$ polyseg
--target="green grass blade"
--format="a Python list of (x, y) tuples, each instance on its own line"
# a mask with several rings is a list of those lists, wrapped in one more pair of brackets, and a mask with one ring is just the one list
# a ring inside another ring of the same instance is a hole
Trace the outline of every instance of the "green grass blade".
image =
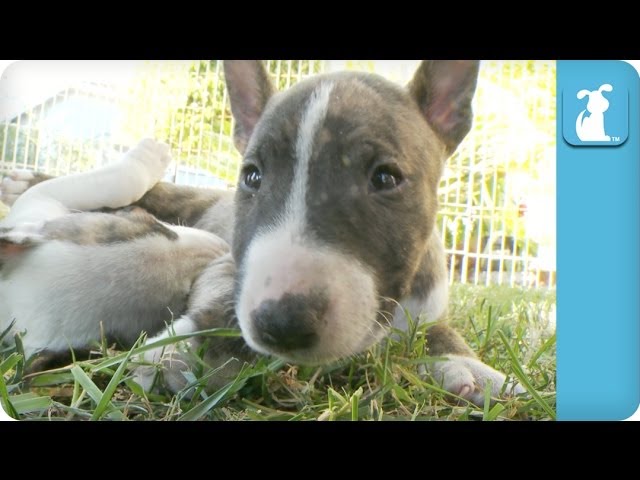
[(231, 382), (211, 396), (181, 416), (178, 420), (187, 421), (194, 421), (201, 418), (227, 396), (232, 394), (239, 390), (246, 382), (247, 378), (238, 377), (233, 381)]
[(346, 398), (339, 393), (334, 389), (329, 387), (328, 392), (328, 393), (334, 400), (338, 400), (339, 403), (341, 407), (342, 406), (348, 403)]
[(515, 353), (511, 347), (506, 337), (502, 331), (497, 331), (504, 345), (510, 358), (514, 374), (523, 386), (547, 414), (554, 420), (556, 419), (556, 413), (538, 393), (532, 385), (524, 372), (520, 363)]
[[(14, 335), (15, 349), (16, 353), (22, 356), (23, 359), (26, 359), (27, 357), (24, 352), (24, 349), (21, 336), (19, 333)], [(19, 362), (16, 366), (16, 370), (15, 374), (14, 379), (17, 382), (22, 380), (24, 362)]]
[(7, 390), (5, 381), (3, 375), (0, 374), (0, 403), (2, 403), (1, 408), (3, 408), (6, 413), (11, 417), (15, 419), (19, 419), (19, 415), (9, 398)]
[[(240, 331), (236, 329), (224, 328), (213, 328), (215, 329), (203, 330), (188, 334), (171, 336), (146, 345), (135, 348), (132, 352), (133, 355), (137, 355), (146, 351), (156, 348), (172, 344), (198, 336), (235, 337), (241, 336)], [(99, 363), (92, 368), (92, 372), (96, 372), (120, 363), (124, 358), (128, 356), (128, 352), (126, 352), (121, 354), (111, 357)]]
[[(82, 387), (96, 404), (99, 404), (102, 398), (103, 393), (87, 375), (78, 365), (74, 365), (71, 369), (73, 376), (77, 383), (81, 385)], [(124, 419), (124, 415), (119, 411), (109, 402), (108, 405), (111, 411), (109, 417), (117, 419)]]
[(487, 325), (486, 330), (485, 337), (482, 348), (483, 350), (487, 350), (490, 341), (493, 335), (494, 319), (493, 313), (493, 309), (490, 304), (487, 311)]
[(145, 392), (143, 388), (135, 382), (132, 378), (129, 378), (125, 380), (126, 387), (127, 386), (131, 391), (131, 392), (138, 396), (138, 397), (143, 398), (145, 397)]
[(91, 420), (99, 420), (109, 405), (117, 387), (121, 381), (130, 358), (138, 342), (127, 352), (125, 357), (115, 372), (104, 391), (94, 411)]
[(71, 373), (76, 381), (87, 393), (94, 401), (94, 402), (98, 403), (102, 396), (102, 392), (95, 384), (79, 366), (75, 365), (71, 369)]
[(414, 403), (406, 391), (399, 385), (393, 385), (391, 390), (399, 402), (398, 403), (404, 402), (409, 403)]
[(47, 410), (52, 404), (52, 399), (48, 396), (39, 396), (32, 393), (23, 394), (12, 396), (12, 403), (16, 411), (20, 414), (30, 413), (34, 412)]
[(353, 394), (351, 397), (351, 420), (356, 422), (359, 418), (359, 403), (361, 396), (362, 398), (363, 390), (360, 386)]
[(45, 372), (36, 376), (31, 379), (30, 385), (35, 387), (50, 386), (58, 385), (73, 382), (74, 378), (72, 374), (68, 372), (47, 373)]
[(16, 321), (15, 319), (10, 322), (10, 323), (7, 327), (7, 328), (3, 330), (0, 334), (0, 342), (1, 344), (4, 339), (6, 335), (7, 336), (14, 325)]
[(489, 415), (491, 398), (492, 382), (490, 381), (485, 385), (484, 394), (483, 417), (483, 421), (485, 421), (489, 420)]
[(528, 365), (531, 366), (535, 364), (539, 357), (555, 344), (556, 340), (556, 332), (552, 336), (547, 339), (544, 343), (537, 351), (531, 359)]
[(14, 367), (23, 357), (17, 353), (14, 352), (1, 363), (0, 364), (0, 375), (3, 375)]
[(382, 381), (383, 385), (387, 383), (387, 381), (389, 370), (389, 358), (391, 346), (391, 341), (387, 340), (384, 346), (385, 350), (385, 354), (384, 361), (382, 367)]
[(500, 403), (496, 403), (493, 408), (489, 411), (487, 416), (487, 420), (492, 421), (496, 420), (500, 414), (501, 413), (506, 409), (506, 407)]

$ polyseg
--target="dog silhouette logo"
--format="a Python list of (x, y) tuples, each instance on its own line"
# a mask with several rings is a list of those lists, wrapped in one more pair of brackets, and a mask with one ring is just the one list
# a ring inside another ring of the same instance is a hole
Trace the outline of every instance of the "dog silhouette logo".
[(602, 147), (615, 148), (624, 144), (630, 136), (639, 130), (630, 128), (633, 117), (630, 113), (630, 85), (636, 86), (638, 81), (638, 72), (626, 62), (616, 61), (576, 61), (558, 61), (557, 86), (557, 106), (556, 131), (567, 144), (595, 152)]
[(585, 109), (580, 112), (576, 120), (576, 134), (581, 141), (596, 141), (600, 142), (605, 141), (611, 141), (611, 137), (605, 133), (605, 113), (609, 109), (610, 103), (608, 99), (603, 95), (603, 92), (612, 92), (614, 87), (610, 84), (606, 83), (600, 86), (597, 90), (591, 91), (584, 89), (580, 90), (577, 94), (577, 99), (582, 99), (588, 95), (588, 101)]

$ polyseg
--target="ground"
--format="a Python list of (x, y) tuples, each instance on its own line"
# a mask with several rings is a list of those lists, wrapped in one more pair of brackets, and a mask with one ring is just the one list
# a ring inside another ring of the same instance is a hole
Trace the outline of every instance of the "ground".
[[(364, 354), (325, 367), (297, 367), (267, 357), (242, 370), (234, 382), (209, 395), (196, 387), (196, 394), (189, 400), (184, 394), (172, 395), (166, 392), (146, 394), (131, 380), (132, 352), (116, 352), (105, 345), (96, 345), (96, 359), (77, 362), (61, 368), (26, 376), (19, 342), (5, 338), (6, 344), (0, 351), (0, 401), (9, 414), (19, 419), (84, 420), (94, 419), (167, 420), (520, 420), (555, 420), (556, 376), (555, 291), (513, 288), (454, 285), (451, 294), (450, 319), (485, 362), (521, 382), (528, 391), (524, 396), (477, 407), (459, 399), (447, 397), (434, 381), (424, 374), (424, 365), (433, 360), (425, 355), (425, 324), (374, 347)], [(195, 386), (205, 372), (196, 372), (190, 379)], [(217, 334), (235, 335), (235, 332), (224, 331)]]

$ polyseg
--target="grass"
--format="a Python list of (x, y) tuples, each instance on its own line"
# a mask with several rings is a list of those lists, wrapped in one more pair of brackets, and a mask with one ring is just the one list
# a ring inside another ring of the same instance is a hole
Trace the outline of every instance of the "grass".
[[(235, 380), (209, 395), (198, 386), (208, 373), (200, 369), (190, 376), (192, 397), (185, 390), (173, 395), (166, 391), (146, 394), (131, 378), (132, 356), (145, 348), (137, 346), (127, 352), (114, 351), (105, 345), (97, 345), (96, 358), (29, 376), (24, 375), (25, 366), (20, 340), (7, 342), (0, 352), (0, 402), (10, 416), (25, 420), (474, 420), (553, 420), (555, 416), (555, 291), (496, 287), (454, 285), (451, 292), (450, 311), (451, 321), (485, 362), (519, 381), (528, 391), (527, 395), (481, 406), (450, 398), (423, 372), (423, 366), (431, 360), (425, 353), (425, 324), (406, 334), (402, 333), (353, 358), (323, 367), (293, 366), (272, 358), (262, 358), (252, 365), (245, 365)], [(209, 331), (208, 335), (233, 335), (238, 333)]]

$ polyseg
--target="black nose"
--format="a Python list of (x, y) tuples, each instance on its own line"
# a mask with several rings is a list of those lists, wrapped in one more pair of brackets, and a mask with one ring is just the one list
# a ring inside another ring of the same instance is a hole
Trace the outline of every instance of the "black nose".
[(319, 338), (318, 329), (323, 323), (328, 303), (324, 296), (317, 294), (302, 295), (298, 294), (285, 294), (278, 300), (267, 300), (262, 302), (258, 308), (251, 313), (251, 318), (257, 338), (262, 344), (277, 351), (286, 351), (310, 348), (316, 344)]

